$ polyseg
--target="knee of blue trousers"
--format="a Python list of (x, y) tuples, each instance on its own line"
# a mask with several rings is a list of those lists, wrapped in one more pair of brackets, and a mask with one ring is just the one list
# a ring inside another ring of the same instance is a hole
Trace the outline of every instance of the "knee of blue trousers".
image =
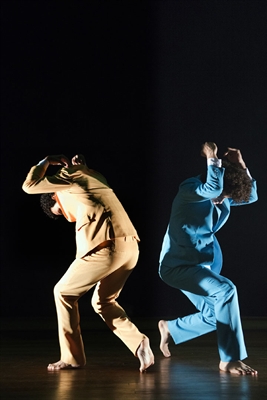
[(205, 321), (211, 325), (216, 326), (216, 318), (215, 314), (214, 307), (212, 307), (208, 304), (204, 303), (202, 307), (200, 309), (201, 314), (202, 312), (202, 316)]
[(220, 291), (218, 295), (218, 297), (223, 297), (223, 298), (225, 301), (226, 302), (230, 300), (232, 298), (237, 296), (237, 289), (235, 285), (229, 280), (223, 282), (221, 286)]

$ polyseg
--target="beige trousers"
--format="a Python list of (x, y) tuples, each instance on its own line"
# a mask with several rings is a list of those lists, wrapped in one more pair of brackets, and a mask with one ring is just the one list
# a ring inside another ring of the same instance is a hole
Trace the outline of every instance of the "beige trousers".
[(86, 360), (80, 327), (80, 320), (78, 306), (78, 300), (83, 295), (95, 285), (96, 285), (92, 298), (92, 305), (94, 309), (103, 319), (109, 327), (125, 344), (135, 356), (138, 348), (141, 342), (145, 337), (129, 319), (124, 310), (116, 301), (128, 277), (137, 263), (139, 253), (137, 241), (131, 237), (116, 239), (109, 247), (105, 247), (81, 259), (77, 259), (71, 264), (69, 268), (54, 288), (54, 293), (58, 319), (59, 340), (61, 352), (61, 360), (68, 364), (85, 366)]

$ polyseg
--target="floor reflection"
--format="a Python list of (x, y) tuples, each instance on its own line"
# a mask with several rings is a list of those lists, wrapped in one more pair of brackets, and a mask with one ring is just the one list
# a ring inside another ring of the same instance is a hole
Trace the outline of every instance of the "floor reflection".
[(50, 387), (54, 385), (54, 394), (50, 397), (56, 400), (72, 400), (76, 398), (80, 400), (87, 399), (104, 399), (112, 400), (125, 399), (129, 400), (134, 399), (166, 399), (171, 400), (175, 399), (208, 400), (228, 399), (232, 398), (236, 400), (252, 399), (256, 399), (257, 387), (257, 377), (253, 376), (234, 376), (225, 373), (198, 366), (190, 365), (173, 358), (163, 358), (158, 360), (157, 364), (146, 373), (142, 374), (128, 367), (123, 370), (116, 365), (112, 368), (101, 368), (97, 373), (94, 367), (90, 374), (90, 366), (83, 370), (71, 371), (50, 372), (48, 376), (50, 383)]
[(97, 331), (97, 334), (90, 336), (91, 345), (86, 368), (79, 370), (71, 370), (48, 372), (46, 366), (58, 351), (57, 343), (54, 339), (54, 332), (41, 334), (39, 331), (29, 336), (28, 331), (24, 336), (19, 331), (2, 333), (2, 340), (1, 359), (2, 367), (0, 376), (1, 392), (1, 398), (11, 400), (143, 400), (253, 400), (266, 398), (267, 387), (266, 344), (266, 330), (249, 331), (248, 340), (250, 347), (250, 356), (249, 363), (259, 371), (259, 376), (235, 376), (218, 371), (218, 354), (213, 349), (215, 345), (204, 338), (186, 345), (172, 347), (172, 357), (164, 358), (158, 348), (158, 332), (150, 331), (151, 341), (154, 345), (156, 363), (144, 374), (138, 373), (139, 361), (134, 357), (115, 339), (111, 342), (111, 336), (104, 331)]

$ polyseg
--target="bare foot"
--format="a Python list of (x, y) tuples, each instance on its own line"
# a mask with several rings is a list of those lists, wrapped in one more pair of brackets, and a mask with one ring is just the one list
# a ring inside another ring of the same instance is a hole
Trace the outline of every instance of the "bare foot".
[(168, 347), (169, 341), (171, 336), (169, 331), (168, 328), (167, 322), (163, 320), (160, 320), (158, 324), (158, 327), (160, 332), (161, 338), (160, 345), (160, 349), (165, 357), (170, 357), (171, 355), (171, 354)]
[(64, 362), (60, 360), (60, 361), (48, 365), (47, 368), (50, 371), (56, 371), (66, 369), (77, 369), (81, 367), (78, 365), (67, 364)]
[(253, 369), (249, 366), (245, 364), (241, 361), (229, 362), (223, 362), (221, 361), (219, 365), (219, 369), (223, 371), (228, 372), (233, 374), (242, 375), (257, 375), (258, 373), (257, 371)]
[(140, 361), (140, 372), (145, 372), (146, 370), (149, 366), (154, 364), (154, 356), (149, 344), (149, 340), (147, 337), (143, 339), (136, 353), (136, 354)]

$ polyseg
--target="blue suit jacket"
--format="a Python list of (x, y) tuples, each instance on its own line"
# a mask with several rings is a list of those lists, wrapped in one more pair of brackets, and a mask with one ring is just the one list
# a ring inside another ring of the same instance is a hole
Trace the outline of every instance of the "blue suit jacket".
[(230, 198), (226, 198), (222, 204), (214, 205), (212, 200), (220, 195), (223, 189), (223, 184), (224, 168), (220, 168), (216, 166), (210, 165), (207, 171), (207, 178), (205, 184), (201, 181), (200, 176), (192, 178), (186, 180), (180, 185), (178, 193), (173, 202), (169, 224), (163, 242), (162, 249), (160, 255), (160, 264), (170, 267), (185, 266), (207, 265), (211, 266), (211, 269), (219, 273), (222, 266), (222, 255), (220, 247), (214, 234), (224, 225), (230, 214), (230, 207), (232, 206), (252, 203), (257, 200), (256, 182), (252, 179), (252, 189), (249, 202), (236, 203)]

